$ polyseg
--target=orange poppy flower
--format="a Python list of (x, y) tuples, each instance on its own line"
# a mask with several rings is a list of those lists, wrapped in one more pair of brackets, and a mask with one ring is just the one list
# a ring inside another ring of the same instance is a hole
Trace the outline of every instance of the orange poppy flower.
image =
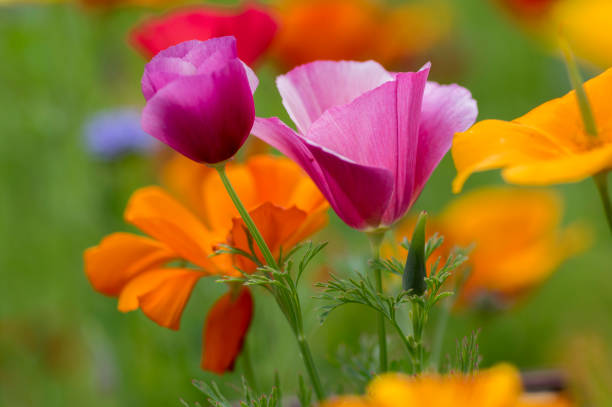
[(458, 174), (453, 183), (453, 192), (459, 192), (467, 178), (474, 172), (501, 168), (503, 178), (509, 183), (525, 185), (545, 185), (580, 181), (588, 177), (612, 169), (612, 84), (612, 69), (584, 83), (585, 90), (592, 107), (599, 136), (593, 137), (585, 132), (574, 90), (560, 98), (552, 100), (534, 109), (522, 117), (509, 122), (498, 120), (485, 120), (476, 124), (466, 132), (456, 134), (451, 151)]
[[(473, 191), (455, 200), (428, 224), (429, 238), (435, 231), (444, 236), (444, 243), (430, 258), (429, 269), (439, 256), (443, 262), (454, 247), (473, 247), (468, 260), (469, 275), (462, 288), (460, 298), (463, 303), (479, 300), (485, 294), (492, 294), (502, 300), (512, 300), (526, 293), (543, 282), (564, 260), (585, 247), (588, 234), (582, 227), (574, 226), (564, 229), (560, 229), (562, 206), (559, 198), (554, 192), (543, 190), (524, 190), (498, 187)], [(395, 241), (400, 241), (406, 236), (411, 236), (415, 218), (408, 218), (394, 230)], [(399, 256), (406, 257), (403, 248)]]
[(323, 403), (323, 407), (388, 407), (422, 405), (430, 407), (524, 407), (528, 406), (539, 407), (570, 407), (571, 403), (560, 404), (561, 397), (540, 398), (536, 404), (534, 397), (524, 396), (519, 372), (510, 365), (500, 364), (471, 376), (466, 376), (454, 374), (445, 376), (430, 374), (416, 377), (398, 373), (387, 373), (374, 378), (369, 385), (365, 396), (344, 396), (329, 400)]
[(420, 4), (408, 4), (392, 8), (384, 7), (378, 2), (370, 0), (284, 0), (278, 7), (280, 26), (273, 48), (273, 54), (286, 69), (317, 60), (361, 60), (374, 59), (386, 66), (426, 51), (446, 34), (449, 23), (448, 12), (435, 6)]
[[(147, 187), (134, 192), (125, 210), (125, 220), (146, 233), (149, 237), (125, 233), (115, 233), (103, 239), (101, 243), (85, 251), (85, 272), (95, 290), (105, 295), (119, 297), (119, 311), (126, 312), (140, 308), (148, 317), (160, 325), (175, 330), (179, 328), (181, 315), (195, 285), (200, 278), (212, 275), (238, 276), (235, 265), (248, 272), (255, 271), (256, 265), (245, 258), (226, 255), (211, 256), (218, 244), (227, 243), (249, 252), (248, 242), (238, 214), (214, 172), (187, 167), (183, 177), (173, 179), (189, 181), (175, 184), (176, 189), (193, 190), (187, 197), (190, 204), (200, 209), (196, 212), (189, 210), (159, 187)], [(229, 164), (227, 173), (267, 243), (277, 256), (323, 227), (327, 220), (327, 204), (316, 187), (297, 165), (287, 159), (268, 156), (255, 156), (245, 164)], [(248, 288), (231, 286), (229, 292), (215, 303), (209, 313), (204, 332), (202, 368), (220, 373), (230, 369), (240, 350), (252, 316), (252, 299)], [(175, 259), (189, 262), (193, 266), (169, 267)]]

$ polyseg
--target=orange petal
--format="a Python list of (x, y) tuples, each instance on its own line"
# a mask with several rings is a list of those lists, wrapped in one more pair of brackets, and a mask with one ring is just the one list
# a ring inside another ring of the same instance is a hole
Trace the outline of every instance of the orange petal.
[(243, 346), (245, 336), (251, 323), (253, 311), (253, 301), (250, 291), (247, 287), (241, 287), (238, 293), (230, 291), (217, 300), (209, 312), (205, 323), (203, 335), (203, 351), (201, 363), (202, 369), (220, 374), (233, 369), (234, 363)]
[[(288, 209), (284, 209), (267, 202), (250, 212), (252, 218), (262, 236), (275, 257), (279, 255), (282, 246), (284, 252), (291, 249), (286, 244), (299, 230), (306, 218), (306, 213), (294, 207)], [(234, 218), (233, 222), (233, 226), (228, 239), (234, 247), (250, 252), (247, 236), (244, 223), (241, 218)], [(247, 272), (251, 272), (255, 270), (255, 264), (249, 260), (241, 256), (236, 256), (236, 262), (238, 267)], [(254, 247), (257, 255), (261, 262), (264, 263), (262, 253), (254, 242)]]
[(124, 313), (139, 308), (152, 320), (162, 326), (175, 330), (179, 329), (181, 315), (194, 287), (198, 280), (207, 274), (191, 269), (157, 269), (141, 273), (130, 281), (121, 292), (119, 299), (118, 309)]
[(90, 282), (96, 291), (109, 296), (117, 296), (129, 280), (142, 271), (160, 266), (178, 256), (175, 252), (163, 244), (151, 239), (127, 233), (114, 233), (103, 239), (99, 245), (87, 249), (84, 254), (85, 272)]
[[(219, 232), (223, 237), (231, 227), (233, 218), (239, 215), (218, 174), (214, 172), (205, 177), (203, 184), (204, 210), (206, 214), (206, 218), (209, 223), (211, 230)], [(257, 193), (253, 177), (249, 170), (243, 165), (229, 164), (226, 169), (227, 175), (244, 206), (249, 210), (257, 204)]]
[[(161, 172), (161, 181), (169, 190), (173, 195), (186, 204), (186, 206), (196, 214), (202, 217), (204, 206), (202, 184), (205, 178), (210, 174), (215, 172), (211, 167), (197, 163), (178, 153), (174, 153), (164, 165)], [(204, 222), (209, 221), (203, 217)]]
[(268, 155), (261, 155), (251, 157), (246, 164), (253, 177), (258, 197), (258, 203), (267, 202), (271, 202), (278, 206), (285, 207), (291, 206), (290, 199), (293, 191), (302, 179), (309, 179), (303, 172), (299, 166), (287, 158)]
[(174, 250), (183, 258), (211, 272), (215, 271), (214, 263), (207, 257), (212, 253), (214, 244), (218, 241), (195, 216), (162, 189), (152, 186), (139, 189), (131, 197), (124, 215), (127, 222), (131, 223)]

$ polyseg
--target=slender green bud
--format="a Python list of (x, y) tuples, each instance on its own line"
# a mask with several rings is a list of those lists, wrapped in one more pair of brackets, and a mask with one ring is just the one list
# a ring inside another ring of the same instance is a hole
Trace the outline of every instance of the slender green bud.
[(408, 254), (403, 276), (403, 286), (404, 290), (408, 290), (412, 289), (414, 294), (418, 295), (422, 295), (425, 291), (427, 287), (425, 281), (426, 275), (425, 241), (425, 228), (427, 217), (427, 212), (421, 212), (417, 220), (410, 244), (410, 249)]

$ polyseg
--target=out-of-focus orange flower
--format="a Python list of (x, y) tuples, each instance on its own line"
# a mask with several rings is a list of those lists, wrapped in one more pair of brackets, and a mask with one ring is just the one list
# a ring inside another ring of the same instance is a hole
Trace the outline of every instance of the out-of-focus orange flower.
[(560, 98), (552, 100), (534, 109), (525, 115), (510, 122), (498, 120), (487, 120), (479, 122), (467, 131), (456, 135), (452, 147), (452, 154), (458, 174), (453, 183), (453, 192), (459, 192), (467, 178), (474, 172), (501, 168), (503, 178), (509, 183), (525, 185), (545, 185), (580, 181), (590, 176), (612, 169), (612, 80), (612, 69), (586, 82), (584, 87), (591, 104), (599, 136), (593, 137), (585, 132), (574, 90)]
[(278, 8), (280, 27), (273, 49), (273, 53), (286, 70), (316, 60), (361, 60), (374, 59), (385, 65), (390, 65), (420, 54), (428, 50), (446, 34), (450, 20), (448, 11), (436, 5), (417, 4), (413, 3), (390, 8), (371, 0), (283, 0)]
[(523, 407), (530, 406), (549, 407), (570, 406), (570, 404), (557, 404), (558, 399), (542, 399), (536, 404), (525, 404), (526, 397), (523, 393), (520, 376), (517, 370), (511, 366), (502, 364), (480, 372), (474, 376), (452, 375), (443, 376), (435, 375), (425, 375), (417, 377), (396, 373), (388, 373), (377, 377), (369, 384), (366, 396), (344, 396), (329, 400), (323, 403), (323, 407), (382, 407), (415, 406), (423, 405), (430, 407)]
[[(181, 315), (195, 285), (200, 278), (211, 275), (239, 276), (234, 264), (250, 273), (257, 268), (252, 261), (237, 256), (233, 258), (228, 255), (210, 256), (219, 244), (227, 243), (248, 252), (249, 245), (237, 211), (232, 204), (215, 172), (187, 165), (183, 162), (174, 162), (174, 167), (166, 173), (167, 179), (195, 211), (190, 211), (159, 187), (146, 187), (135, 192), (129, 201), (125, 214), (125, 220), (151, 236), (147, 237), (126, 233), (114, 233), (103, 239), (101, 243), (85, 251), (85, 271), (94, 289), (103, 294), (119, 298), (118, 310), (125, 312), (140, 308), (148, 317), (160, 325), (175, 330), (179, 328)], [(327, 220), (327, 203), (314, 185), (296, 164), (287, 159), (268, 156), (254, 156), (244, 164), (228, 164), (227, 174), (275, 256), (289, 249), (324, 226)], [(205, 327), (202, 368), (220, 373), (232, 368), (233, 363), (241, 348), (252, 314), (252, 299), (248, 289), (231, 285), (229, 292), (216, 303), (211, 310)], [(177, 260), (191, 263), (191, 266), (168, 266)]]
[[(564, 260), (585, 247), (588, 235), (583, 227), (571, 226), (565, 230), (560, 228), (562, 206), (559, 198), (554, 192), (543, 190), (525, 190), (509, 188), (487, 188), (469, 193), (457, 199), (447, 206), (439, 216), (434, 218), (428, 226), (429, 237), (436, 231), (444, 237), (444, 244), (430, 257), (429, 266), (439, 257), (444, 261), (454, 247), (473, 247), (468, 260), (469, 275), (463, 286), (460, 297), (463, 303), (479, 299), (484, 294), (492, 294), (503, 300), (511, 300), (516, 298), (542, 283)], [(400, 224), (394, 232), (396, 239), (400, 241), (406, 236), (410, 237), (415, 220), (409, 218)], [(403, 248), (400, 256), (406, 256)]]

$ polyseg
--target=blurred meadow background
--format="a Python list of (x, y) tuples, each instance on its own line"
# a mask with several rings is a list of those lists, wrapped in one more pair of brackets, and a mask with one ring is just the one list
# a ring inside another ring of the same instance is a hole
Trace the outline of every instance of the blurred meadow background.
[[(126, 201), (136, 188), (157, 182), (158, 157), (131, 155), (112, 161), (98, 159), (87, 150), (84, 132), (87, 120), (96, 112), (122, 106), (143, 107), (140, 82), (145, 60), (126, 43), (127, 31), (144, 17), (159, 11), (139, 7), (93, 8), (77, 4), (17, 4), (0, 5), (0, 298), (0, 406), (178, 406), (180, 397), (191, 402), (204, 398), (191, 384), (193, 378), (238, 383), (241, 359), (235, 372), (218, 377), (200, 370), (201, 332), (206, 311), (224, 289), (211, 278), (199, 282), (183, 317), (181, 329), (176, 332), (160, 328), (138, 311), (125, 314), (116, 311), (116, 300), (94, 293), (83, 271), (83, 250), (98, 243), (107, 233), (132, 230), (121, 219)], [(592, 180), (553, 187), (564, 198), (564, 225), (580, 221), (592, 228), (592, 242), (586, 251), (564, 262), (548, 281), (510, 309), (498, 314), (474, 310), (452, 313), (443, 353), (454, 352), (455, 340), (480, 329), (480, 349), (485, 367), (506, 360), (525, 370), (561, 368), (569, 372), (573, 383), (580, 383), (584, 371), (612, 362), (612, 239), (604, 221), (601, 205)], [(487, 0), (457, 0), (444, 3), (448, 32), (438, 44), (402, 66), (406, 70), (414, 70), (431, 60), (431, 79), (444, 83), (456, 82), (470, 90), (479, 104), (479, 118), (513, 119), (540, 104), (571, 90), (562, 59), (531, 38), (497, 3)], [(301, 362), (290, 330), (269, 296), (256, 290), (255, 317), (247, 343), (261, 388), (269, 388), (277, 371), (286, 390), (295, 389)], [(315, 291), (305, 291), (307, 331), (324, 378), (339, 378), (338, 354), (356, 352), (367, 340), (362, 333), (376, 334), (374, 313), (357, 306), (340, 309), (321, 326), (318, 319), (320, 303), (311, 299)], [(369, 254), (366, 237), (342, 224), (332, 213), (330, 225), (313, 239), (330, 241), (329, 245), (308, 278), (313, 282), (330, 270), (343, 274), (363, 267)], [(456, 173), (448, 155), (428, 183), (412, 212), (424, 209), (436, 215), (453, 197), (450, 184)], [(256, 68), (261, 82), (255, 96), (258, 115), (288, 119), (273, 81), (284, 70), (266, 59)], [(471, 176), (463, 193), (479, 186), (503, 183), (498, 170)], [(584, 75), (590, 77), (601, 71), (584, 64)], [(340, 390), (330, 381), (327, 388)]]

